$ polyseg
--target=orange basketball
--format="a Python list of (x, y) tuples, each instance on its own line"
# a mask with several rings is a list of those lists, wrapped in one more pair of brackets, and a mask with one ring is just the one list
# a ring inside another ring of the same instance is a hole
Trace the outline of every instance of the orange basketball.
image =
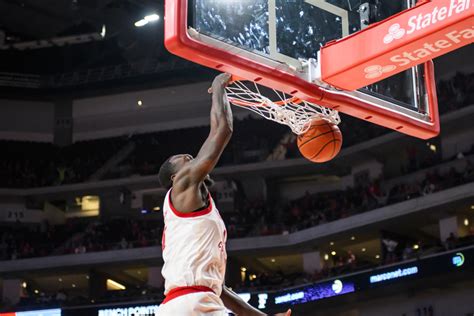
[(297, 144), (302, 155), (310, 161), (319, 163), (326, 162), (334, 158), (340, 151), (342, 144), (342, 135), (338, 126), (325, 119), (316, 119), (311, 122), (311, 125), (307, 132), (297, 137)]

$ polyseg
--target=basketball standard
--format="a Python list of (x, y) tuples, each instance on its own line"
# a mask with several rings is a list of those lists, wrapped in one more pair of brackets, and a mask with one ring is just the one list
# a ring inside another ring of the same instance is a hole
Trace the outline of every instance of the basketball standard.
[[(202, 65), (220, 70), (280, 91), (291, 96), (420, 138), (427, 139), (439, 134), (439, 120), (433, 64), (430, 60), (422, 64), (412, 61), (407, 68), (377, 62), (391, 52), (406, 47), (408, 40), (412, 44), (450, 27), (462, 25), (471, 28), (456, 38), (461, 42), (452, 45), (451, 50), (472, 42), (472, 3), (468, 0), (447, 0), (423, 1), (417, 4), (413, 1), (371, 0), (364, 2), (356, 0), (251, 0), (234, 1), (212, 0), (165, 0), (165, 45), (170, 52)], [(415, 16), (431, 10), (433, 6), (438, 6), (437, 16), (446, 9), (442, 22), (428, 24), (420, 22), (423, 28), (408, 34), (409, 26), (402, 21), (413, 21), (411, 16)], [(343, 76), (344, 71), (348, 72), (360, 66), (363, 72), (358, 77)], [(346, 89), (351, 84), (359, 89), (351, 91)], [(362, 58), (359, 64), (350, 57)], [(365, 82), (372, 84), (359, 88)], [(325, 60), (330, 60), (331, 68)]]

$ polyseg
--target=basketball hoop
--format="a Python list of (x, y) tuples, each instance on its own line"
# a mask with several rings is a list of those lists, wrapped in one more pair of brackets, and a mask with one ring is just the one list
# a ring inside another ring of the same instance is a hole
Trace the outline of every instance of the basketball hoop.
[(252, 81), (234, 80), (226, 88), (226, 94), (229, 102), (237, 106), (248, 109), (269, 120), (289, 126), (296, 135), (304, 134), (311, 127), (311, 122), (315, 119), (326, 119), (335, 125), (339, 124), (341, 120), (339, 116), (338, 111), (314, 104), (286, 94), (277, 90), (264, 87)]

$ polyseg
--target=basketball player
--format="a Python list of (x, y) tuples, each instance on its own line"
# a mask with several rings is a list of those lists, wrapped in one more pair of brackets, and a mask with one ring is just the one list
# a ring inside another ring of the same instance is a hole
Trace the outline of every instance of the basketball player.
[[(227, 239), (225, 225), (207, 188), (212, 182), (209, 176), (219, 159), (233, 132), (233, 121), (231, 109), (224, 92), (230, 78), (229, 74), (221, 74), (215, 78), (209, 91), (212, 95), (212, 100), (209, 135), (195, 158), (187, 154), (174, 155), (164, 162), (159, 171), (159, 179), (162, 185), (169, 189), (164, 202), (163, 211), (165, 224), (162, 239), (164, 265), (162, 271), (165, 281), (165, 299), (158, 309), (158, 316), (227, 316), (226, 307), (238, 315), (266, 315), (245, 302), (236, 294), (224, 286), (224, 281), (227, 255), (225, 245)], [(292, 310), (288, 311), (278, 316), (289, 316)]]

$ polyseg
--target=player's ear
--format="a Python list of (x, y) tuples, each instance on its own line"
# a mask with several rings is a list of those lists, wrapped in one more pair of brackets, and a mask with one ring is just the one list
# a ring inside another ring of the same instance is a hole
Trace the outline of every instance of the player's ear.
[(171, 182), (173, 182), (176, 176), (176, 174), (172, 174), (170, 178), (171, 180)]

